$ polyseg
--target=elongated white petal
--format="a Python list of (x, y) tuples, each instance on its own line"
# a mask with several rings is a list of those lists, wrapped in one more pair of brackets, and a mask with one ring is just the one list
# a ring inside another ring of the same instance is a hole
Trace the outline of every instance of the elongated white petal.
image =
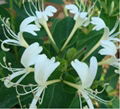
[(36, 11), (36, 15), (39, 21), (39, 23), (43, 25), (44, 23), (42, 22), (47, 21), (48, 21), (48, 17), (44, 11), (43, 12), (39, 11)]
[(79, 61), (80, 60), (75, 59), (77, 60), (71, 62), (71, 64), (75, 70), (78, 74), (82, 82), (82, 84), (84, 84), (86, 80), (88, 72), (88, 68), (87, 64), (84, 63)]
[(51, 6), (47, 6), (45, 9), (45, 11), (44, 11), (47, 16), (52, 17), (54, 14), (55, 12), (56, 14), (57, 10), (55, 7)]
[(38, 88), (36, 95), (35, 93), (34, 99), (33, 99), (31, 104), (30, 105), (29, 109), (37, 109), (37, 105), (36, 107), (38, 101), (40, 98), (40, 96), (45, 88), (46, 87), (42, 86), (40, 88), (39, 86), (39, 90)]
[(36, 17), (32, 16), (29, 17), (23, 20), (21, 24), (20, 25), (20, 30), (21, 32), (24, 31), (24, 30), (26, 27), (28, 25), (32, 22), (36, 20)]
[(48, 78), (54, 70), (58, 67), (60, 63), (59, 62), (55, 62), (55, 59), (54, 58), (50, 59), (48, 59), (46, 55), (42, 54), (44, 55), (40, 55), (37, 60), (35, 66), (35, 81), (39, 84), (41, 84), (45, 82), (45, 80), (46, 82)]
[(111, 38), (110, 36), (109, 40), (111, 41), (120, 42), (120, 39), (118, 38)]
[(36, 36), (37, 34), (36, 35), (35, 31), (39, 31), (41, 29), (39, 27), (34, 24), (29, 24), (36, 20), (36, 17), (30, 16), (32, 17), (29, 17), (24, 20), (23, 21), (20, 26), (20, 32), (26, 32), (31, 33), (31, 34)]
[(1, 48), (5, 51), (9, 51), (10, 49), (5, 47), (4, 44), (13, 45), (20, 46), (19, 42), (17, 40), (7, 39), (8, 40), (4, 40), (1, 44)]
[(96, 57), (91, 57), (90, 62), (89, 72), (87, 76), (86, 81), (83, 85), (84, 86), (86, 87), (84, 88), (89, 88), (92, 84), (95, 78), (97, 73), (98, 65)]
[(23, 71), (19, 71), (12, 74), (7, 77), (6, 78), (4, 81), (4, 85), (8, 88), (12, 87), (13, 85), (11, 81), (15, 78), (27, 72), (24, 71), (26, 70), (21, 70)]
[(27, 25), (24, 31), (25, 32), (27, 32), (35, 36), (37, 35), (35, 31), (39, 31), (40, 30), (37, 26), (33, 24), (28, 24), (30, 25)]
[(80, 15), (81, 18), (86, 18), (88, 13), (86, 12), (81, 12)]
[(36, 43), (31, 44), (24, 52), (21, 58), (21, 63), (22, 63), (24, 67), (28, 67), (34, 64), (38, 55), (41, 53), (43, 48), (40, 46), (39, 47), (39, 43), (35, 42)]
[(78, 13), (78, 7), (77, 6), (73, 4), (68, 4), (70, 5), (66, 5), (65, 8), (69, 10), (71, 13), (76, 14)]
[(92, 19), (91, 23), (96, 26), (92, 29), (94, 30), (97, 30), (98, 31), (106, 27), (105, 23), (104, 22), (101, 18), (97, 17), (92, 17)]
[(94, 108), (93, 104), (91, 100), (87, 94), (87, 93), (82, 91), (82, 95), (85, 99), (89, 107), (89, 109), (94, 109)]
[(102, 48), (103, 47), (99, 52), (99, 54), (104, 55), (116, 56), (114, 55), (117, 53), (117, 49), (114, 43), (108, 40), (102, 40), (101, 43)]

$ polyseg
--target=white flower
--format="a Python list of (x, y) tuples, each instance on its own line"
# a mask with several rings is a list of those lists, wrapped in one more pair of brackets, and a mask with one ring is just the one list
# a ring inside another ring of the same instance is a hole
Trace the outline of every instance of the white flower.
[[(9, 51), (10, 49), (5, 47), (4, 44), (12, 45), (17, 46), (22, 46), (26, 48), (28, 47), (28, 45), (26, 41), (24, 40), (23, 36), (23, 32), (27, 32), (32, 34), (33, 35), (38, 35), (34, 32), (37, 31), (41, 30), (35, 25), (33, 24), (29, 24), (32, 23), (34, 20), (35, 22), (36, 17), (29, 17), (25, 19), (24, 19), (20, 25), (20, 30), (17, 35), (11, 28), (10, 25), (9, 18), (5, 19), (6, 18), (1, 19), (3, 18), (0, 18), (3, 24), (2, 23), (3, 29), (4, 34), (7, 39), (3, 41), (2, 40), (1, 47), (4, 51)], [(10, 36), (10, 37), (6, 34), (8, 33)]]
[(106, 26), (103, 20), (99, 17), (92, 17), (92, 19), (91, 23), (96, 26), (92, 29), (98, 31), (105, 28)]
[[(30, 45), (24, 52), (21, 58), (21, 64), (25, 67), (23, 68), (12, 68), (7, 66), (3, 66), (2, 64), (0, 65), (12, 72), (12, 74), (5, 78), (4, 83), (7, 88), (9, 88), (20, 83), (29, 73), (34, 71), (35, 70), (31, 67), (30, 66), (35, 64), (35, 60), (36, 61), (38, 56), (41, 52), (42, 51), (42, 47), (40, 47), (38, 43), (34, 43)], [(21, 79), (16, 80), (18, 81), (14, 83), (15, 82), (12, 82), (13, 79), (19, 76), (21, 76), (21, 75), (23, 76), (19, 78)]]
[(44, 55), (40, 55), (37, 59), (36, 63), (35, 64), (35, 75), (34, 75), (36, 83), (38, 84), (38, 88), (37, 89), (39, 90), (37, 90), (33, 100), (32, 101), (31, 106), (30, 104), (30, 109), (34, 108), (35, 109), (37, 106), (36, 105), (40, 97), (40, 96), (45, 88), (46, 88), (47, 84), (47, 81), (49, 77), (59, 65), (60, 63), (59, 62), (55, 62), (55, 58), (54, 57), (50, 59), (48, 59), (46, 55), (42, 54)]
[(103, 61), (99, 62), (99, 65), (102, 65), (107, 64), (112, 66), (118, 69), (115, 69), (115, 73), (120, 74), (120, 59), (114, 56), (111, 56), (110, 58), (102, 60)]
[[(79, 25), (80, 26), (84, 25), (86, 21), (88, 21), (88, 16), (87, 18), (88, 13), (86, 12), (81, 12), (76, 5), (72, 4), (68, 4), (70, 5), (66, 5), (65, 8), (69, 10), (73, 15), (74, 13), (74, 20), (76, 20)], [(90, 23), (88, 23), (88, 24), (89, 24)]]
[(90, 98), (89, 99), (90, 96), (87, 91), (86, 89), (89, 89), (91, 86), (95, 78), (97, 71), (98, 66), (97, 61), (98, 60), (94, 57), (93, 56), (90, 60), (90, 67), (86, 66), (88, 65), (84, 63), (79, 61), (79, 60), (72, 61), (71, 64), (75, 70), (78, 74), (81, 80), (82, 84), (80, 87), (79, 91), (77, 92), (80, 92), (85, 99), (90, 109), (93, 109), (94, 108), (92, 102)]
[(48, 21), (48, 17), (52, 17), (54, 14), (55, 12), (56, 14), (57, 10), (55, 7), (51, 6), (48, 6), (44, 9), (46, 10), (40, 11), (41, 10), (36, 11), (36, 15), (42, 25), (44, 23), (41, 23), (45, 20), (46, 21)]
[(37, 28), (39, 27), (34, 24), (29, 24), (37, 19), (35, 18), (37, 17), (31, 16), (23, 20), (21, 24), (20, 25), (20, 32), (26, 32), (30, 33), (35, 36), (38, 35), (34, 32), (36, 31), (39, 31), (41, 29)]
[(117, 47), (116, 46), (112, 41), (108, 40), (102, 40), (101, 39), (100, 44), (103, 48), (99, 50), (99, 54), (102, 55), (104, 55), (115, 56), (115, 55), (117, 52)]

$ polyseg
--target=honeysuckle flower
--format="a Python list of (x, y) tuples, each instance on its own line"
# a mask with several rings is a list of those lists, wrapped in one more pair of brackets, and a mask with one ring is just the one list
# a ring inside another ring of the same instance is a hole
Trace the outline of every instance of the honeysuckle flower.
[[(47, 33), (51, 42), (52, 42), (52, 44), (56, 51), (58, 52), (58, 48), (54, 40), (50, 31), (48, 27), (47, 22), (50, 16), (51, 18), (57, 11), (57, 9), (56, 8), (52, 6), (47, 6), (44, 10), (44, 5), (42, 0), (41, 2), (43, 3), (41, 3), (38, 1), (28, 0), (29, 5), (29, 9), (31, 13), (28, 12), (24, 3), (24, 0), (23, 1), (23, 5), (25, 10), (29, 17), (30, 16), (34, 16), (35, 18), (35, 20), (34, 21), (37, 27), (41, 28), (41, 24), (43, 26)], [(34, 11), (32, 8), (32, 7), (35, 9)]]
[(78, 28), (80, 28), (80, 27), (89, 25), (90, 21), (89, 22), (88, 12), (85, 12), (79, 9), (76, 5), (72, 4), (68, 4), (70, 5), (67, 5), (64, 7), (70, 11), (70, 13), (74, 14), (74, 18), (75, 22), (74, 26), (69, 36), (68, 37), (68, 38), (65, 42), (61, 49), (62, 52), (64, 49), (70, 41)]
[[(3, 41), (2, 40), (1, 47), (4, 51), (9, 51), (10, 49), (5, 47), (4, 44), (12, 45), (17, 46), (22, 46), (26, 48), (28, 47), (28, 45), (26, 41), (24, 40), (23, 36), (23, 32), (27, 32), (32, 34), (33, 35), (38, 35), (34, 32), (39, 30), (39, 29), (36, 25), (32, 24), (29, 24), (35, 20), (35, 17), (29, 17), (25, 19), (24, 19), (20, 25), (20, 30), (17, 34), (11, 29), (9, 21), (9, 18), (5, 19), (4, 17), (3, 19), (1, 18), (2, 23), (3, 21), (2, 27), (3, 25), (3, 30), (4, 34), (7, 39)], [(8, 32), (9, 36), (7, 34)]]
[(116, 45), (112, 42), (108, 40), (101, 40), (101, 43), (100, 44), (103, 48), (99, 50), (99, 54), (103, 55), (114, 56), (115, 56), (116, 52), (117, 54), (117, 49)]
[(36, 31), (39, 31), (40, 29), (37, 25), (33, 24), (29, 24), (37, 19), (35, 18), (37, 17), (31, 16), (29, 17), (25, 19), (24, 19), (20, 25), (20, 32), (27, 32), (35, 36), (38, 35), (34, 32)]
[[(111, 31), (109, 29), (101, 18), (97, 17), (93, 17), (91, 23), (96, 26), (92, 29), (98, 31), (102, 29), (104, 29), (104, 32), (101, 38), (96, 44), (86, 55), (82, 60), (83, 61), (89, 56), (100, 46), (104, 47), (104, 49), (102, 49), (99, 53), (103, 54), (103, 52), (104, 50), (106, 54), (105, 48), (106, 49), (107, 49), (110, 55), (115, 55), (115, 54), (117, 50), (114, 43), (119, 42), (120, 40), (120, 39), (116, 38), (116, 35), (117, 37), (120, 33), (120, 32), (114, 33), (116, 30), (118, 26), (119, 22), (119, 20), (117, 21), (115, 25)], [(112, 47), (112, 50), (110, 50), (111, 48), (109, 47)]]
[(93, 109), (94, 108), (92, 102), (90, 98), (89, 99), (90, 96), (87, 91), (86, 89), (90, 88), (94, 80), (97, 73), (98, 64), (97, 63), (97, 59), (94, 57), (93, 56), (90, 60), (90, 67), (86, 66), (88, 65), (84, 63), (79, 61), (79, 60), (72, 61), (71, 64), (75, 70), (78, 74), (81, 80), (82, 84), (80, 87), (81, 88), (77, 91), (82, 94), (82, 95), (85, 99), (90, 109)]
[(85, 25), (84, 24), (88, 19), (87, 15), (89, 14), (87, 12), (83, 12), (80, 10), (79, 10), (77, 6), (73, 4), (68, 4), (70, 5), (67, 5), (64, 7), (70, 11), (70, 13), (74, 14), (74, 19), (77, 23), (78, 27), (83, 26), (81, 25)]
[(44, 23), (48, 21), (48, 17), (52, 17), (54, 14), (55, 12), (56, 14), (57, 10), (55, 7), (51, 6), (47, 6), (45, 9), (45, 10), (40, 11), (42, 10), (37, 10), (36, 13), (37, 18), (39, 23), (44, 26), (46, 24)]
[[(42, 48), (41, 45), (40, 47), (38, 43), (34, 43), (30, 45), (24, 52), (21, 58), (21, 64), (22, 64), (24, 68), (13, 68), (9, 65), (8, 67), (5, 61), (3, 62), (5, 62), (5, 66), (1, 64), (1, 66), (12, 72), (12, 74), (6, 77), (4, 81), (5, 86), (8, 88), (9, 88), (15, 85), (16, 87), (18, 83), (19, 84), (29, 73), (34, 71), (34, 68), (31, 67), (31, 65), (34, 65), (36, 60), (37, 60), (38, 55), (42, 52)], [(17, 80), (18, 81), (14, 83), (14, 82), (11, 81), (17, 77), (20, 76), (22, 76)]]
[[(94, 92), (96, 92), (91, 89), (90, 88), (93, 83), (94, 80), (97, 73), (98, 66), (97, 59), (95, 57), (91, 57), (90, 61), (90, 65), (88, 68), (88, 65), (86, 63), (82, 62), (81, 62), (78, 60), (77, 59), (71, 62), (72, 67), (73, 67), (79, 76), (79, 77), (81, 81), (81, 85), (74, 86), (73, 84), (70, 86), (73, 86), (78, 89), (78, 93), (79, 95), (81, 94), (84, 98), (86, 101), (88, 105), (89, 109), (94, 109), (93, 103), (92, 102), (90, 98), (91, 96), (91, 98), (95, 98), (95, 99), (104, 103), (107, 101), (103, 100), (95, 95)], [(80, 99), (80, 104), (82, 105), (81, 101)], [(96, 93), (98, 93), (97, 91)]]
[(36, 106), (41, 94), (42, 94), (43, 90), (46, 90), (44, 89), (48, 86), (46, 85), (49, 85), (49, 81), (47, 81), (49, 77), (59, 65), (60, 64), (59, 62), (55, 62), (55, 58), (54, 57), (50, 59), (48, 59), (46, 55), (42, 54), (44, 55), (40, 55), (37, 59), (36, 63), (35, 64), (35, 75), (34, 73), (35, 82), (38, 84), (36, 92), (33, 101), (32, 99), (32, 103), (30, 105), (30, 109), (34, 108), (35, 109), (38, 107)]
[(102, 19), (98, 17), (92, 17), (92, 19), (91, 23), (96, 26), (92, 29), (94, 30), (97, 30), (98, 31), (106, 27), (106, 25)]

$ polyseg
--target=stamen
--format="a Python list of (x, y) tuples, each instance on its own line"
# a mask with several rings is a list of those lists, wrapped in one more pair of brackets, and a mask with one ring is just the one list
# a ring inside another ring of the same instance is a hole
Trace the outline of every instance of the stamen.
[(26, 13), (29, 17), (31, 16), (27, 10), (25, 4), (23, 4), (23, 7)]
[(42, 95), (41, 100), (40, 98), (39, 104), (42, 104), (45, 93), (45, 89), (44, 88)]
[(38, 10), (33, 1), (34, 0), (31, 0), (31, 2), (33, 6), (36, 10), (37, 12)]
[(82, 109), (82, 103), (81, 96), (79, 95), (80, 107), (80, 109)]
[(2, 18), (4, 19), (0, 18), (4, 25), (6, 29), (8, 29), (11, 33), (11, 35), (12, 33), (14, 37), (18, 37), (17, 36), (12, 30), (10, 27), (11, 26), (7, 24), (9, 23), (5, 23), (8, 22), (8, 17), (5, 22), (5, 18)]
[(10, 39), (7, 35), (5, 31), (4, 24), (2, 24), (3, 29), (2, 27), (3, 31), (3, 32), (6, 38), (9, 39)]
[(21, 102), (20, 97), (21, 96), (17, 95), (18, 101), (21, 109), (23, 109), (22, 106)]
[(102, 99), (94, 94), (87, 91), (88, 95), (91, 97), (104, 104), (107, 104), (111, 102), (112, 100), (109, 101), (105, 100)]
[(39, 87), (37, 87), (30, 91), (24, 92), (26, 93), (21, 93), (19, 92), (17, 87), (15, 87), (16, 89), (17, 94), (21, 96), (26, 95), (35, 91), (38, 90)]
[(28, 5), (29, 3), (29, 8), (31, 12), (34, 16), (36, 16), (32, 9), (31, 4), (29, 1)]
[(119, 19), (118, 21), (116, 21), (115, 25), (112, 30), (111, 30), (109, 35), (110, 35), (115, 32), (115, 31), (119, 25), (119, 21), (120, 23)]
[(109, 84), (110, 83), (105, 83), (102, 90), (100, 91), (99, 91), (96, 89), (95, 91), (91, 89), (84, 89), (89, 92), (97, 95), (98, 94), (102, 93), (106, 88)]

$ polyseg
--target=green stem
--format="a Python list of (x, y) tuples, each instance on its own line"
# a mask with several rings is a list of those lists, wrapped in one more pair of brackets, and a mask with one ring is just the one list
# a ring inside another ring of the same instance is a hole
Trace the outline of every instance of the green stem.
[(47, 81), (46, 85), (48, 86), (49, 85), (60, 82), (61, 80), (60, 79), (56, 79), (56, 80)]
[(68, 38), (61, 49), (61, 51), (63, 51), (72, 38), (78, 27), (77, 21), (74, 26), (72, 31), (68, 37)]
[(46, 22), (45, 21), (43, 25), (47, 33), (52, 44), (52, 45), (58, 54), (59, 51), (59, 48), (57, 46), (55, 42), (49, 29)]
[(63, 84), (64, 83), (76, 89), (80, 89), (80, 85), (75, 84), (67, 81), (63, 80)]
[(100, 45), (100, 41), (103, 40), (107, 39), (109, 35), (109, 28), (105, 27), (107, 28), (104, 28), (104, 34), (103, 35), (97, 43), (86, 55), (82, 60), (83, 61), (84, 61), (97, 49)]

